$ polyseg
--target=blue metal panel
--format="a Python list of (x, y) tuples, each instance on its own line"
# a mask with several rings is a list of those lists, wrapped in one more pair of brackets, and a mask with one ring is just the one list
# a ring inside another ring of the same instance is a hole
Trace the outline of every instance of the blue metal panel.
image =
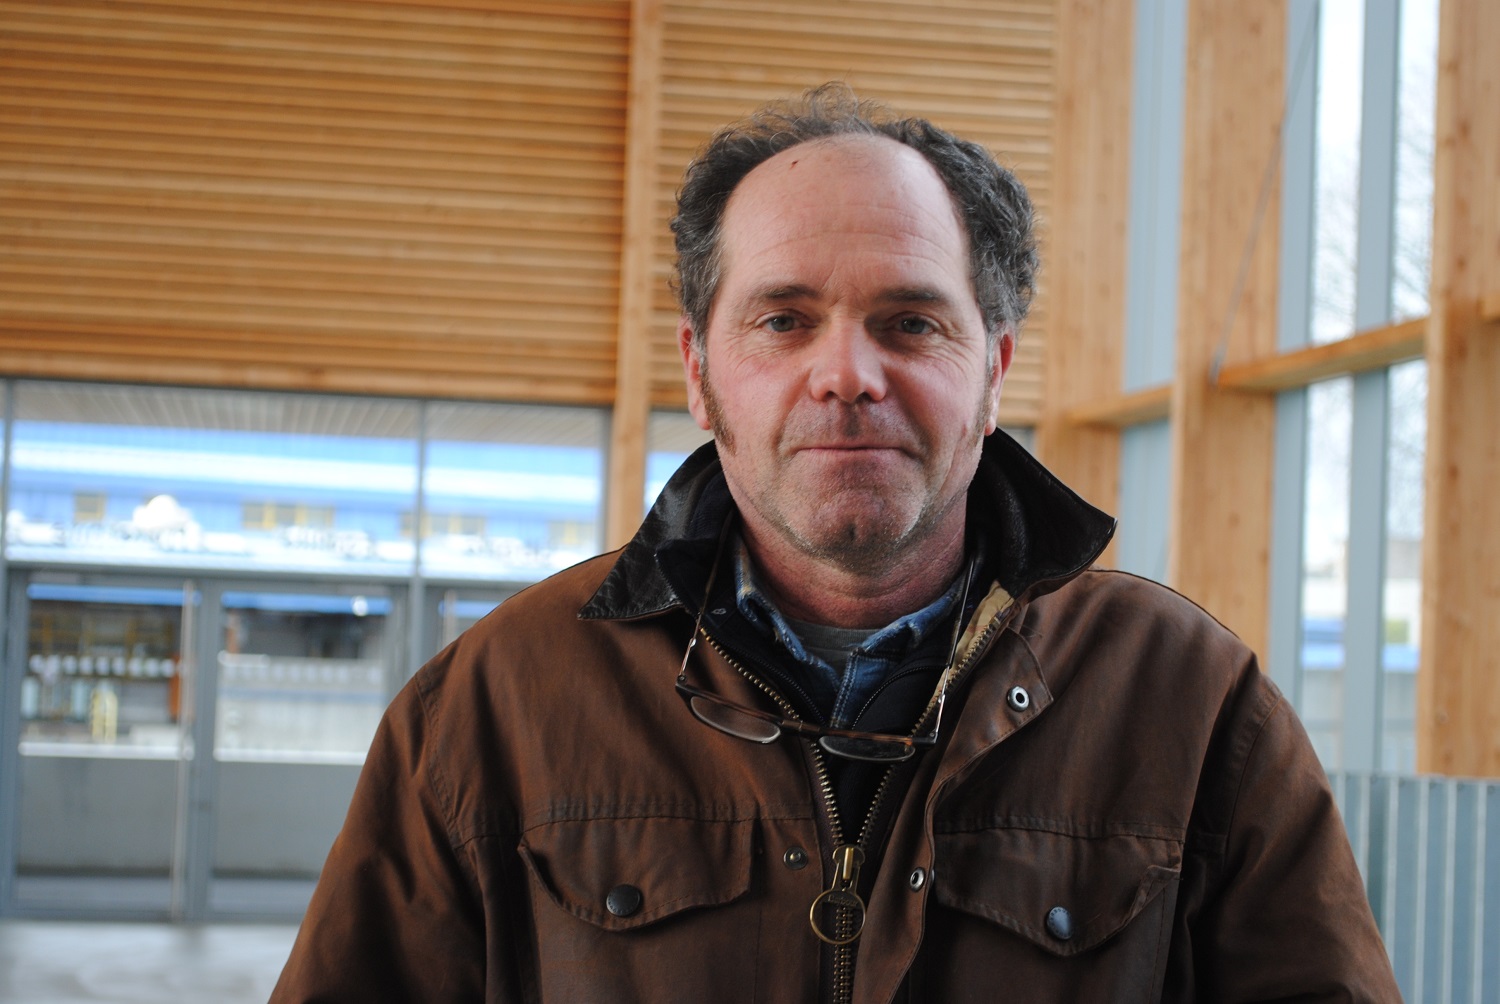
[(1409, 862), (1412, 866), (1391, 868), (1387, 874), (1395, 873), (1387, 904), (1387, 921), (1383, 932), (1402, 994), (1407, 1001), (1416, 1001), (1414, 979), (1418, 963), (1420, 891), (1423, 879), (1420, 849), (1422, 822), (1421, 794), (1426, 786), (1417, 778), (1400, 778), (1395, 785), (1394, 852), (1390, 863)]
[(226, 609), (249, 609), (270, 612), (349, 614), (360, 616), (386, 616), (391, 610), (390, 599), (379, 596), (352, 596), (346, 595), (270, 592), (227, 591), (222, 594), (221, 604)]
[(1122, 433), (1121, 444), (1119, 519), (1122, 531), (1119, 537), (1118, 560), (1120, 568), (1158, 581), (1165, 581), (1167, 558), (1167, 494), (1170, 475), (1170, 428), (1168, 422), (1160, 421), (1128, 428)]
[(1493, 948), (1500, 936), (1500, 784), (1485, 785), (1482, 803), (1485, 823), (1478, 838), (1483, 853), (1479, 860), (1484, 872), (1475, 885), (1482, 890), (1482, 908), (1474, 920), (1477, 943), (1486, 948), (1481, 952), (1482, 960), (1481, 984), (1474, 999), (1492, 1001), (1500, 998), (1500, 952)]
[(1500, 811), (1500, 783), (1492, 781), (1336, 771), (1329, 778), (1364, 873), (1371, 906), (1384, 937), (1403, 996), (1411, 1004), (1475, 1004), (1500, 1000), (1500, 952), (1496, 952), (1496, 931), (1500, 929), (1500, 827), (1490, 825)]
[(27, 596), (33, 600), (47, 600), (86, 603), (100, 603), (145, 606), (182, 607), (184, 596), (182, 589), (165, 589), (101, 586), (90, 586), (49, 583), (32, 583), (27, 586)]
[(1181, 189), (1186, 60), (1187, 0), (1138, 0), (1136, 6), (1127, 259), (1125, 325), (1124, 389), (1131, 391), (1171, 382), (1175, 361)]
[(1425, 843), (1422, 865), (1425, 881), (1422, 889), (1421, 920), (1418, 931), (1420, 965), (1414, 981), (1422, 1001), (1449, 1000), (1443, 991), (1444, 975), (1449, 961), (1450, 947), (1447, 936), (1451, 931), (1451, 888), (1447, 881), (1452, 855), (1452, 835), (1449, 811), (1453, 789), (1441, 779), (1427, 778), (1422, 781), (1427, 799), (1424, 823)]
[(1482, 822), (1480, 807), (1485, 785), (1456, 782), (1451, 800), (1452, 846), (1450, 870), (1444, 881), (1451, 901), (1444, 914), (1449, 946), (1442, 999), (1457, 1002), (1477, 1000), (1478, 983), (1475, 977), (1476, 963), (1483, 950), (1478, 927), (1473, 921), (1481, 902), (1480, 890), (1475, 886), (1475, 879), (1482, 874)]

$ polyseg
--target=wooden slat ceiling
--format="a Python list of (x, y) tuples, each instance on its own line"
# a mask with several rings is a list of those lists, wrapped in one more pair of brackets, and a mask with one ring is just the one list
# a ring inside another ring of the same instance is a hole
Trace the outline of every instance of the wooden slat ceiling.
[(607, 403), (613, 394), (628, 3), (488, 4), (484, 10), (336, 2), (80, 2), (67, 4), (7, 2), (0, 6), (0, 347), (8, 371), (206, 383)]
[[(669, 221), (675, 192), (685, 166), (710, 133), (764, 103), (836, 78), (848, 82), (861, 96), (882, 99), (903, 114), (921, 115), (988, 147), (1027, 184), (1044, 218), (1049, 199), (1053, 0), (961, 0), (940, 4), (878, 0), (817, 0), (813, 2), (768, 2), (764, 0), (694, 0), (665, 4), (661, 128), (657, 185), (658, 249), (651, 357), (652, 400), (658, 405), (680, 407), (684, 401), (680, 361), (673, 336), (676, 308), (667, 286), (672, 260)], [(1045, 297), (1038, 298), (1002, 397), (1001, 421), (1017, 425), (1032, 425), (1039, 411), (1041, 351), (1046, 329)]]

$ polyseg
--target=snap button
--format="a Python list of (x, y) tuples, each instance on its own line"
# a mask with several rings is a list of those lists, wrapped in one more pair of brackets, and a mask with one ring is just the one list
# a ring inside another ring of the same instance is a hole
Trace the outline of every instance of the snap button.
[(606, 899), (606, 906), (610, 913), (618, 917), (629, 917), (639, 911), (643, 902), (643, 894), (637, 887), (627, 884), (623, 884), (616, 887), (609, 892)]
[(1006, 702), (1013, 711), (1024, 712), (1029, 708), (1031, 701), (1028, 691), (1024, 687), (1016, 686), (1010, 689), (1006, 696)]
[(785, 852), (783, 859), (785, 866), (792, 870), (800, 870), (806, 867), (808, 863), (808, 856), (805, 850), (800, 847), (792, 847)]
[(1065, 941), (1070, 940), (1073, 935), (1073, 929), (1070, 912), (1066, 908), (1059, 906), (1051, 909), (1048, 913), (1046, 919), (1046, 926), (1049, 933), (1058, 940)]
[(927, 877), (926, 871), (922, 868), (918, 867), (911, 872), (908, 880), (910, 888), (914, 891), (920, 891), (926, 883)]

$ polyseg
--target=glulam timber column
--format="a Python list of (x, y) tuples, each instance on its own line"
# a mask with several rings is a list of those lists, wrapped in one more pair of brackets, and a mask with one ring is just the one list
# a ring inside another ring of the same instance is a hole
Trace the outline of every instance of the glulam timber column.
[(1120, 430), (1069, 421), (1070, 411), (1121, 395), (1124, 340), (1127, 223), (1129, 207), (1132, 73), (1133, 4), (1102, 0), (1063, 0), (1058, 4), (1054, 119), (1053, 208), (1043, 236), (1043, 265), (1050, 291), (1052, 318), (1043, 370), (1042, 416), (1037, 428), (1037, 453), (1057, 475), (1095, 504), (1114, 512), (1119, 497)]
[(1286, 3), (1199, 0), (1189, 7), (1177, 354), (1172, 396), (1172, 482), (1168, 548), (1168, 582), (1220, 619), (1258, 652), (1265, 653), (1268, 630), (1269, 553), (1275, 398), (1215, 387), (1216, 364), (1239, 362), (1276, 353), (1278, 208), (1275, 187), (1267, 187), (1267, 173), (1280, 168), (1279, 132), (1284, 100)]
[(654, 246), (654, 197), (660, 115), (663, 22), (661, 0), (633, 0), (631, 14), (630, 70), (627, 97), (627, 124), (621, 254), (619, 322), (616, 349), (616, 381), (605, 492), (605, 546), (612, 549), (628, 542), (642, 518), (650, 404), (650, 344), (652, 313)]
[(1418, 681), (1418, 769), (1427, 773), (1500, 777), (1500, 59), (1500, 7), (1491, 0), (1444, 0), (1441, 10), (1434, 175), (1431, 311), (1425, 340), (1429, 376), (1421, 666)]

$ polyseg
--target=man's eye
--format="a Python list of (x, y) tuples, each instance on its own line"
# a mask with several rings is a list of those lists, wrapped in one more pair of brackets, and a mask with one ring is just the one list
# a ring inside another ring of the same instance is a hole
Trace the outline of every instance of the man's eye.
[(925, 318), (912, 316), (914, 317), (904, 317), (898, 320), (897, 327), (903, 334), (918, 335), (930, 333), (933, 329), (932, 323)]
[(774, 333), (790, 333), (795, 327), (795, 319), (788, 315), (777, 315), (767, 319), (764, 323), (764, 326)]

